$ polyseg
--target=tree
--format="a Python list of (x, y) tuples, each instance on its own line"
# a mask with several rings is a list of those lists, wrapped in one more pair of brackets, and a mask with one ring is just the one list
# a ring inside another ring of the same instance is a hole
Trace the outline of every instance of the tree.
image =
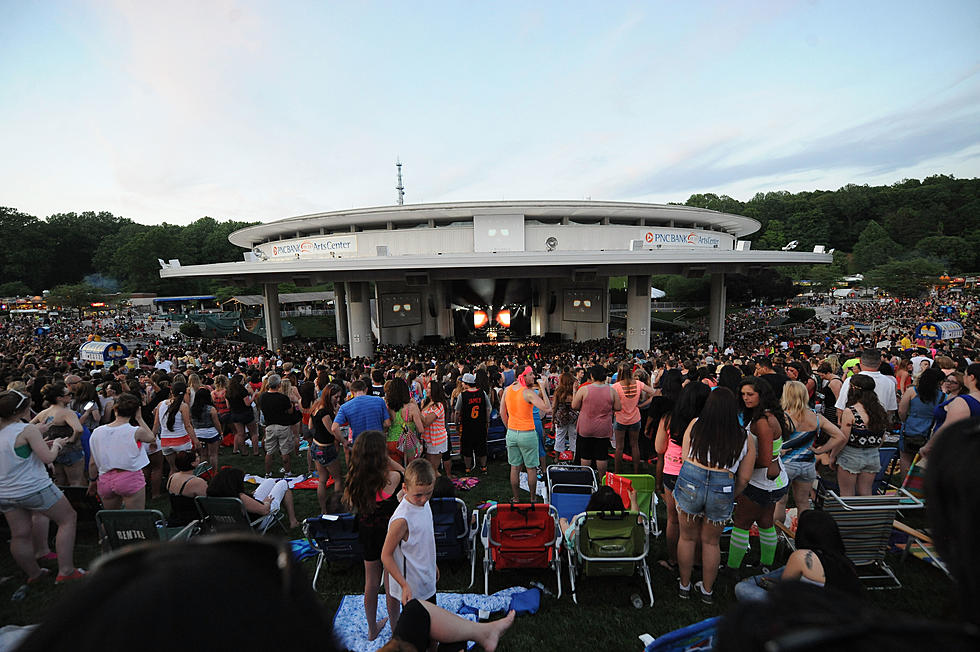
[(33, 294), (28, 286), (21, 281), (12, 281), (0, 284), (0, 297), (7, 298), (25, 296)]
[(783, 221), (778, 219), (773, 219), (767, 225), (762, 235), (756, 243), (756, 248), (774, 250), (780, 249), (788, 243), (785, 227)]
[(853, 249), (852, 266), (855, 271), (862, 272), (887, 263), (900, 251), (900, 247), (877, 222), (871, 221), (861, 233)]
[(935, 261), (923, 258), (916, 258), (907, 260), (897, 260), (891, 261), (874, 268), (865, 275), (865, 282), (872, 286), (876, 286), (896, 295), (912, 297), (920, 295), (930, 287), (936, 285), (940, 276), (944, 270), (941, 264)]
[(946, 271), (953, 273), (965, 272), (974, 269), (976, 258), (975, 248), (964, 238), (952, 236), (931, 236), (921, 239), (915, 246), (915, 250), (924, 257), (937, 260), (947, 265)]
[(76, 308), (88, 307), (92, 302), (102, 301), (102, 293), (96, 288), (86, 283), (80, 283), (76, 284), (65, 284), (57, 286), (52, 289), (47, 297), (48, 306)]

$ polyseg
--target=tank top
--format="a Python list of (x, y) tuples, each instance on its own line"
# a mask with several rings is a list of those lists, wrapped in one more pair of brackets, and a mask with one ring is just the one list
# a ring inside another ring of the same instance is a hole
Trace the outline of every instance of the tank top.
[(931, 403), (924, 402), (915, 389), (915, 394), (911, 399), (909, 403), (909, 412), (903, 425), (905, 434), (911, 436), (927, 436), (931, 433), (935, 410), (939, 404), (945, 400), (945, 394), (937, 391), (937, 396), (935, 401)]
[(604, 384), (598, 385), (592, 384), (583, 399), (577, 423), (576, 429), (578, 436), (609, 439), (612, 435), (613, 399), (611, 386)]
[(980, 403), (973, 397), (969, 395), (962, 395), (950, 398), (939, 404), (936, 408), (934, 413), (935, 419), (935, 423), (933, 432), (937, 431), (944, 424), (947, 417), (946, 406), (957, 398), (963, 398), (968, 404), (970, 411), (970, 418), (975, 418), (980, 416)]
[[(433, 519), (430, 505), (427, 501), (423, 506), (417, 506), (406, 500), (402, 500), (389, 521), (389, 528), (391, 522), (403, 518), (408, 526), (408, 539), (400, 542), (393, 552), (394, 561), (412, 590), (413, 595), (421, 599), (434, 595), (436, 591), (436, 552)], [(402, 594), (402, 587), (396, 582), (390, 580), (388, 590), (393, 598), (400, 599)]]
[(39, 458), (31, 452), (27, 457), (22, 457), (15, 449), (15, 442), (27, 424), (17, 422), (10, 424), (0, 431), (0, 499), (20, 498), (45, 488), (53, 484), (47, 473), (46, 469)]
[(228, 402), (225, 395), (225, 390), (215, 390), (212, 394), (212, 402), (219, 415), (229, 412)]
[(397, 410), (391, 420), (391, 424), (388, 431), (387, 438), (387, 442), (397, 442), (402, 433), (407, 430), (413, 432), (415, 431), (415, 424), (414, 420), (406, 420), (402, 414), (406, 408), (404, 405), (401, 409)]
[(792, 461), (802, 463), (815, 462), (815, 456), (811, 448), (821, 430), (818, 417), (818, 424), (817, 429), (807, 431), (799, 430), (793, 422), (794, 432), (788, 440), (784, 441), (781, 452), (781, 456), (784, 462)]
[(668, 436), (667, 448), (664, 454), (664, 461), (663, 474), (678, 476), (683, 463), (683, 453), (682, 446), (677, 444)]
[(166, 402), (161, 402), (157, 408), (160, 422), (160, 435), (162, 447), (177, 447), (191, 442), (190, 436), (187, 434), (182, 415), (180, 411), (175, 414), (174, 426), (171, 431), (167, 426), (167, 410), (169, 406)]
[[(323, 422), (324, 417), (332, 416), (326, 408), (322, 408), (313, 415), (311, 422), (312, 423), (313, 437), (315, 443), (321, 446), (328, 446), (336, 443), (334, 436)], [(332, 417), (329, 422), (333, 422)]]
[(616, 422), (620, 425), (630, 425), (639, 422), (640, 418), (638, 406), (639, 400), (642, 395), (642, 391), (645, 385), (638, 381), (634, 381), (634, 383), (628, 388), (620, 382), (615, 383), (613, 387), (620, 397), (622, 409), (616, 412)]
[(149, 459), (144, 443), (135, 441), (135, 434), (139, 427), (127, 424), (117, 426), (104, 425), (97, 428), (93, 432), (90, 442), (91, 454), (100, 473), (115, 469), (127, 471), (138, 471), (149, 465)]
[(486, 405), (488, 401), (486, 394), (481, 390), (476, 391), (465, 391), (460, 394), (460, 401), (461, 405), (460, 418), (462, 429), (469, 430), (480, 430), (485, 427), (487, 420), (487, 409)]
[(171, 513), (167, 523), (171, 527), (182, 527), (197, 519), (199, 514), (197, 510), (195, 501), (193, 497), (183, 495), (184, 488), (191, 478), (187, 478), (182, 484), (176, 495), (169, 491), (169, 479), (168, 482), (168, 491), (171, 508)]
[(883, 440), (883, 432), (872, 432), (857, 411), (853, 405), (848, 407), (854, 419), (847, 445), (857, 448), (867, 449), (880, 447)]
[(447, 441), (447, 432), (445, 424), (445, 409), (443, 403), (433, 403), (426, 407), (422, 412), (426, 415), (436, 415), (435, 420), (425, 428), (423, 436), (426, 443), (434, 448), (440, 446)]
[(508, 428), (517, 431), (531, 431), (535, 430), (533, 415), (533, 406), (524, 399), (523, 392), (526, 388), (519, 386), (515, 387), (512, 385), (505, 389), (504, 400), (505, 400), (508, 413)]
[[(752, 473), (749, 483), (759, 489), (766, 491), (772, 491), (782, 489), (788, 485), (788, 478), (780, 456), (783, 443), (782, 435), (773, 439), (772, 446), (772, 457), (778, 464), (780, 471), (778, 476), (774, 479), (767, 478), (768, 468), (755, 468)], [(759, 444), (758, 438), (751, 432), (751, 422), (746, 428), (746, 433), (754, 438), (757, 447)]]

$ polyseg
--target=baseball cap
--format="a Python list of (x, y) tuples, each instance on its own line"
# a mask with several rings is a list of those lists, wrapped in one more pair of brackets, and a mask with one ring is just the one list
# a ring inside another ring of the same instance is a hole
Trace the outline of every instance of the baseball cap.
[(475, 374), (471, 373), (463, 374), (461, 379), (464, 384), (471, 385), (476, 385), (476, 378)]

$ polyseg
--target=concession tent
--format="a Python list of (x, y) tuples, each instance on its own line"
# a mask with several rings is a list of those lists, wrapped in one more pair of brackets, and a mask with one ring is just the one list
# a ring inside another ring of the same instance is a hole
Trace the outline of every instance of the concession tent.
[(80, 347), (78, 355), (78, 360), (90, 362), (97, 364), (103, 364), (118, 359), (126, 358), (129, 354), (127, 347), (118, 342), (89, 341), (85, 343)]
[(957, 339), (963, 337), (964, 333), (963, 326), (959, 322), (951, 321), (941, 321), (939, 322), (927, 322), (917, 325), (915, 332), (915, 337), (933, 340), (938, 340)]

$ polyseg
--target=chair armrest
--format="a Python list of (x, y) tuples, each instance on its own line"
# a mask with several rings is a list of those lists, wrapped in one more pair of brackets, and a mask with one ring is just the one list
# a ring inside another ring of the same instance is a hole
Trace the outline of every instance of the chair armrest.
[(928, 545), (933, 545), (933, 540), (929, 535), (897, 520), (893, 520), (893, 525), (894, 529), (906, 534)]

